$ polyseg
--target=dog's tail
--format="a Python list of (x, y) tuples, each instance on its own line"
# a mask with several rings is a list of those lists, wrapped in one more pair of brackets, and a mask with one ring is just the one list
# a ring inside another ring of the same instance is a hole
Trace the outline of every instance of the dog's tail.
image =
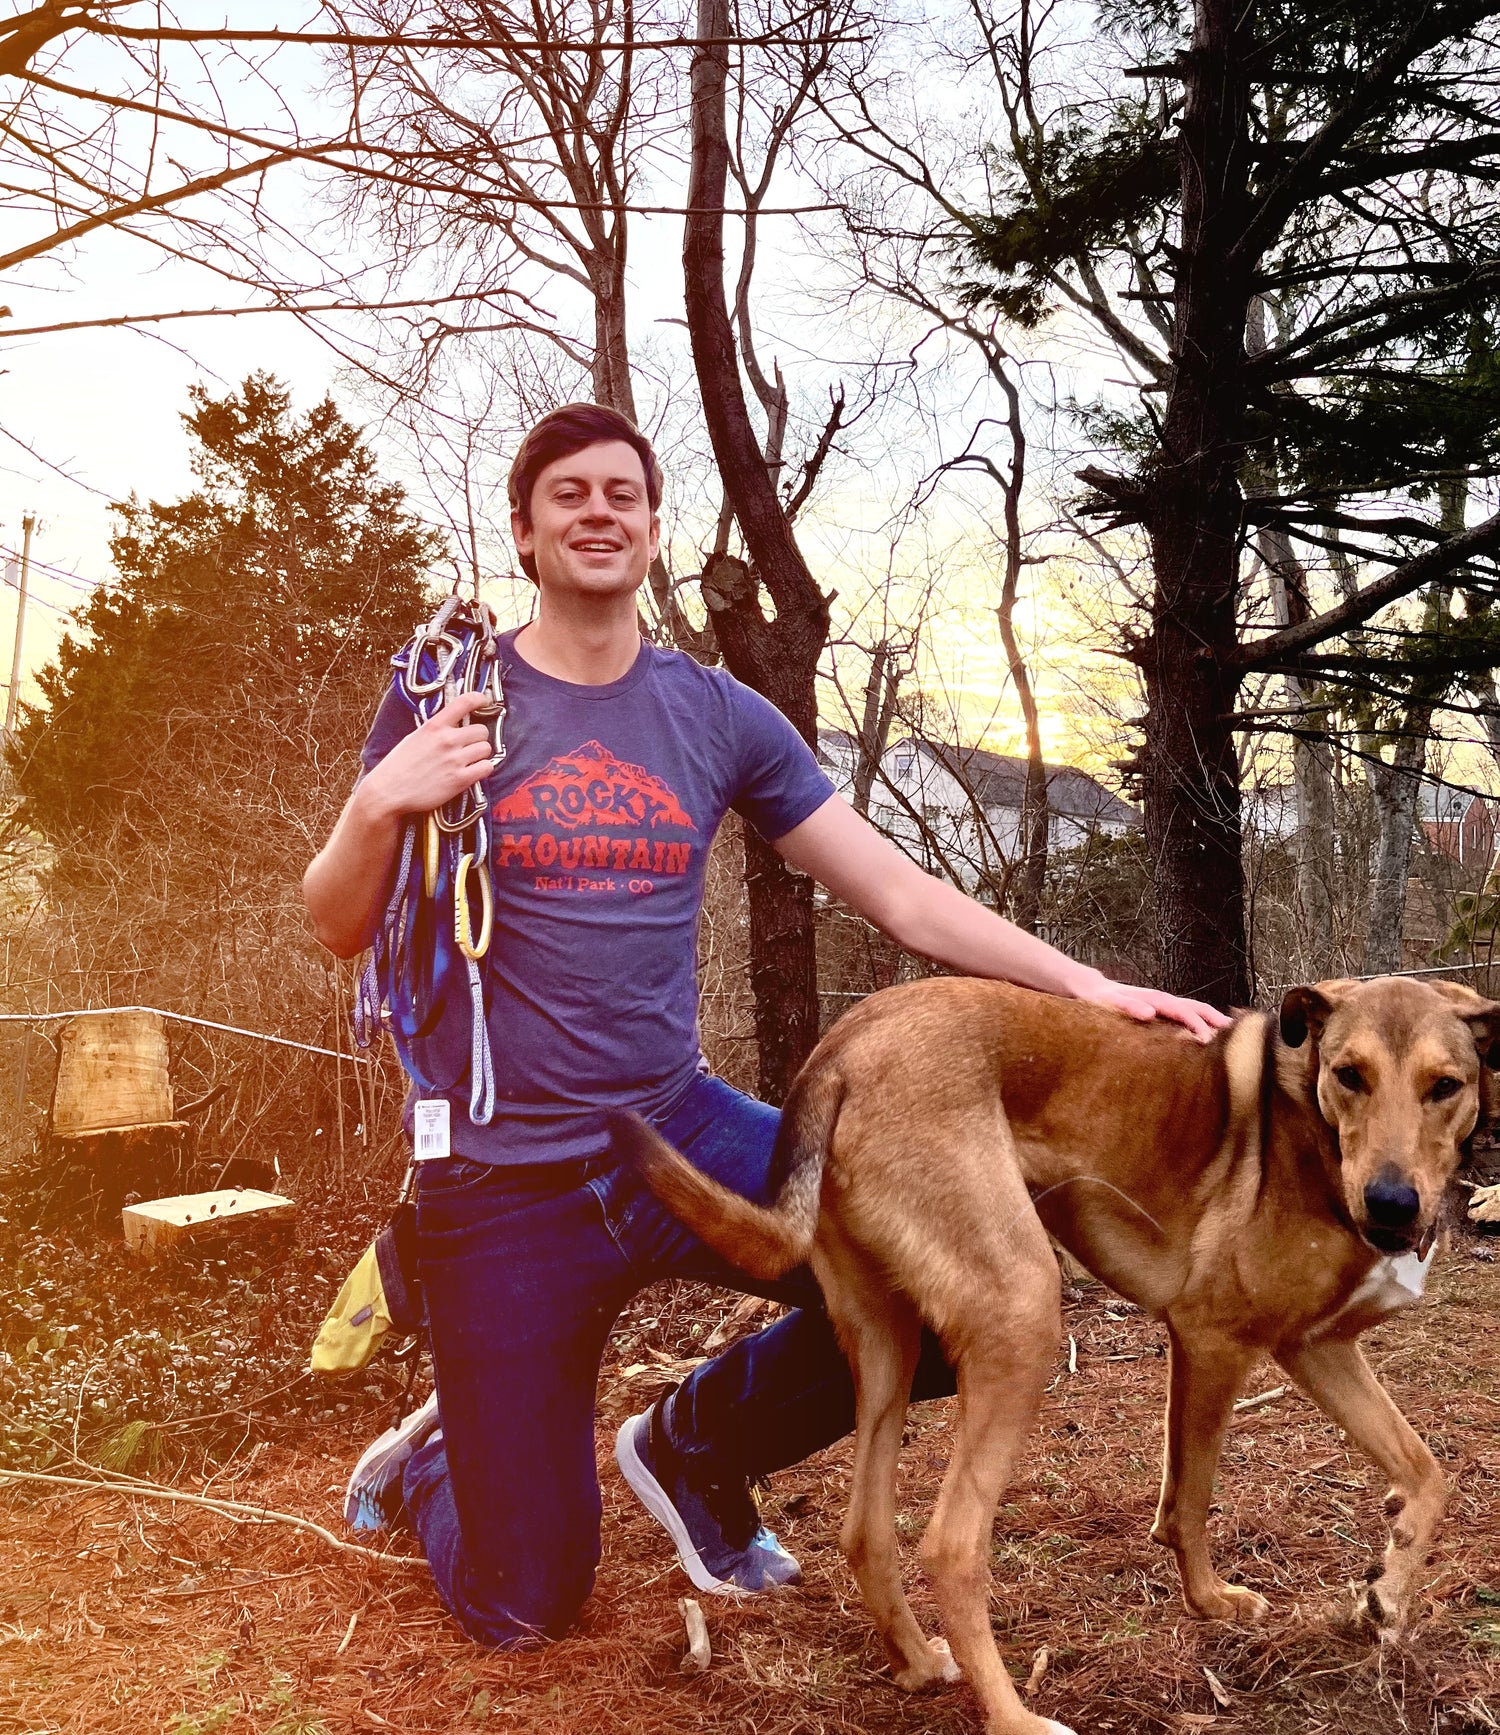
[(637, 1167), (654, 1193), (711, 1248), (752, 1276), (771, 1281), (807, 1259), (818, 1221), (825, 1158), (843, 1094), (842, 1082), (830, 1068), (805, 1084), (799, 1080), (783, 1113), (771, 1167), (774, 1195), (768, 1205), (756, 1204), (705, 1175), (636, 1114), (617, 1113), (610, 1115), (610, 1133), (618, 1151)]

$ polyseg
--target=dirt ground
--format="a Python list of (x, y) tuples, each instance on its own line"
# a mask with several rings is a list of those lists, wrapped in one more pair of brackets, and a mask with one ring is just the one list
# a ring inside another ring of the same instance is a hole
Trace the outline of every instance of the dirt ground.
[[(622, 1322), (601, 1381), (600, 1467), (604, 1493), (604, 1562), (578, 1634), (542, 1652), (497, 1657), (474, 1649), (445, 1619), (421, 1564), (367, 1560), (275, 1523), (245, 1522), (136, 1496), (27, 1483), (0, 1485), (0, 1732), (334, 1735), (492, 1728), (535, 1735), (702, 1735), (976, 1731), (975, 1706), (962, 1685), (912, 1699), (892, 1687), (836, 1542), (848, 1477), (847, 1443), (778, 1478), (764, 1498), (768, 1519), (805, 1565), (802, 1587), (742, 1606), (703, 1596), (714, 1659), (705, 1673), (686, 1671), (679, 1599), (689, 1590), (661, 1534), (624, 1489), (607, 1451), (614, 1425), (657, 1393), (726, 1315), (730, 1300), (654, 1290)], [(1213, 1532), (1220, 1568), (1275, 1600), (1273, 1624), (1254, 1632), (1192, 1622), (1180, 1608), (1171, 1561), (1146, 1539), (1155, 1499), (1164, 1367), (1160, 1328), (1095, 1284), (1068, 1292), (1067, 1321), (1076, 1372), (1060, 1362), (1037, 1435), (995, 1527), (993, 1615), (1003, 1651), (1035, 1708), (1090, 1735), (1205, 1730), (1262, 1735), (1411, 1731), (1468, 1735), (1500, 1725), (1500, 1274), (1494, 1243), (1459, 1239), (1439, 1265), (1428, 1301), (1366, 1339), (1371, 1358), (1450, 1476), (1452, 1501), (1413, 1632), (1384, 1645), (1334, 1619), (1382, 1547), (1379, 1479), (1294, 1392), (1241, 1415), (1226, 1449)], [(307, 1325), (326, 1303), (343, 1248), (295, 1251), (276, 1272), (277, 1297), (214, 1266), (146, 1276), (108, 1245), (81, 1268), (85, 1237), (13, 1243), (0, 1410), (6, 1464), (69, 1475), (110, 1460), (180, 1488), (312, 1517), (342, 1536), (339, 1499), (353, 1454), (387, 1418), (391, 1372), (332, 1390), (296, 1380)], [(934, 1618), (913, 1554), (946, 1458), (947, 1405), (913, 1409), (903, 1467), (901, 1527), (920, 1614)], [(138, 1339), (155, 1297), (159, 1348), (132, 1351), (159, 1421), (130, 1430), (132, 1379), (112, 1387), (120, 1357), (93, 1353), (130, 1319)], [(242, 1353), (254, 1336), (290, 1347), (280, 1368)], [(198, 1411), (188, 1425), (166, 1401), (190, 1388)], [(1282, 1383), (1267, 1366), (1248, 1388), (1257, 1395)], [(92, 1322), (57, 1324), (91, 1297)], [(211, 1395), (223, 1369), (230, 1389), (221, 1411)], [(34, 1325), (40, 1284), (48, 1332)]]

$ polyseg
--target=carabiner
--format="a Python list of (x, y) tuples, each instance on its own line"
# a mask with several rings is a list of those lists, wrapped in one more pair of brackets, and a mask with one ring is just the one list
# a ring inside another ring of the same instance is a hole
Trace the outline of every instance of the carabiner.
[[(486, 862), (477, 862), (474, 854), (466, 852), (460, 856), (454, 884), (454, 930), (456, 943), (466, 958), (477, 962), (484, 957), (490, 946), (493, 924), (493, 905), (490, 878)], [(473, 938), (468, 892), (468, 881), (471, 869), (477, 869), (481, 908), (481, 926), (478, 941)]]
[[(408, 693), (416, 699), (443, 690), (464, 652), (463, 641), (444, 632), (433, 639), (414, 640), (404, 669), (404, 684)], [(429, 648), (433, 651), (436, 667), (432, 677), (424, 678), (420, 673), (421, 658)]]
[(424, 828), (424, 891), (428, 899), (432, 899), (436, 894), (439, 866), (441, 831), (434, 813), (428, 813)]

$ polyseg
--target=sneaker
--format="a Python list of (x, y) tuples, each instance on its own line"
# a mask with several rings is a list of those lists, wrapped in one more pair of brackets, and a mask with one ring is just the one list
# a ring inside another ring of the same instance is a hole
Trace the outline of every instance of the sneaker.
[(406, 1464), (416, 1449), (440, 1427), (435, 1391), (421, 1407), (381, 1434), (361, 1455), (350, 1477), (345, 1496), (345, 1521), (356, 1531), (391, 1529), (402, 1511), (402, 1477)]
[(723, 1594), (751, 1594), (777, 1589), (800, 1580), (800, 1565), (762, 1523), (751, 1488), (741, 1479), (713, 1483), (670, 1444), (660, 1402), (647, 1411), (627, 1420), (616, 1435), (616, 1459), (627, 1484), (671, 1537), (688, 1578), (699, 1591)]

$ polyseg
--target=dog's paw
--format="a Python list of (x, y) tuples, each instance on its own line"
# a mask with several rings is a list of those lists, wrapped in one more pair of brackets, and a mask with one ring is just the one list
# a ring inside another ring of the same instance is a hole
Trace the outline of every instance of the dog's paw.
[(1383, 1637), (1398, 1635), (1406, 1625), (1406, 1605), (1393, 1586), (1381, 1578), (1373, 1582), (1350, 1584), (1351, 1600), (1345, 1608), (1342, 1624), (1346, 1630), (1374, 1632)]
[(953, 1657), (946, 1639), (937, 1638), (927, 1641), (927, 1655), (919, 1661), (893, 1669), (893, 1676), (897, 1686), (906, 1691), (920, 1691), (937, 1685), (955, 1682), (962, 1678), (961, 1669)]
[(1244, 1626), (1254, 1626), (1262, 1623), (1270, 1616), (1271, 1606), (1266, 1599), (1247, 1587), (1221, 1582), (1215, 1594), (1196, 1601), (1193, 1605), (1193, 1612), (1201, 1618), (1221, 1620)]

